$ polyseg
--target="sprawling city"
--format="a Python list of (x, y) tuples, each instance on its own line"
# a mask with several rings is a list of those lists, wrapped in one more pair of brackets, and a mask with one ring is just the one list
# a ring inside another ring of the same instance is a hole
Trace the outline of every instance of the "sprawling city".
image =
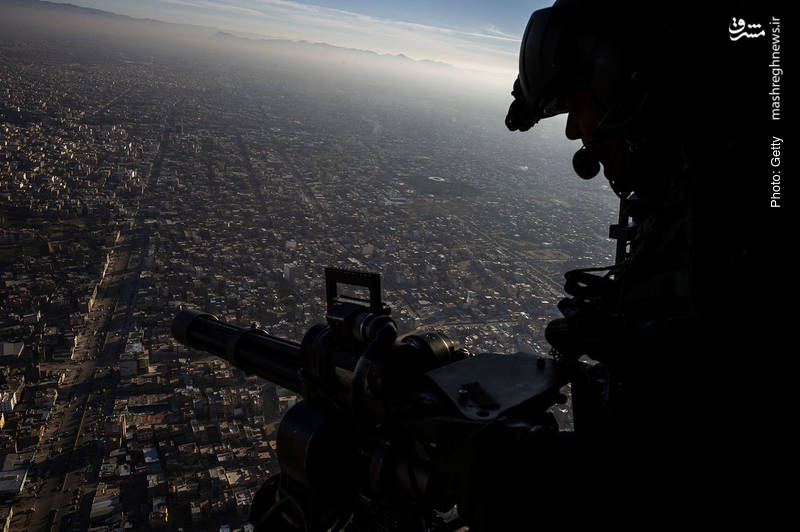
[[(110, 530), (122, 529), (245, 530), (253, 493), (276, 468), (275, 434), (283, 413), (299, 399), (293, 393), (231, 367), (225, 361), (179, 345), (170, 334), (171, 319), (183, 308), (198, 308), (241, 326), (256, 322), (271, 334), (299, 342), (308, 328), (325, 319), (324, 267), (335, 266), (382, 274), (383, 295), (402, 334), (429, 329), (444, 330), (470, 352), (549, 353), (542, 329), (556, 315), (566, 269), (613, 263), (614, 245), (606, 236), (618, 201), (606, 185), (581, 182), (570, 173), (571, 144), (563, 139), (563, 121), (527, 136), (506, 132), (503, 121), (511, 84), (491, 99), (468, 89), (402, 86), (389, 76), (337, 74), (339, 65), (293, 67), (288, 60), (246, 62), (229, 50), (218, 54), (175, 50), (158, 53), (138, 42), (9, 28), (0, 31), (0, 389), (0, 521), (7, 530)], [(208, 46), (231, 36), (211, 33)]]

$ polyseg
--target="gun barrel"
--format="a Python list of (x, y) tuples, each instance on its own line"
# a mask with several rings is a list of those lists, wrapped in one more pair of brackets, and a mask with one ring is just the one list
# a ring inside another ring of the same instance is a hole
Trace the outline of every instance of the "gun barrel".
[(303, 364), (300, 345), (291, 341), (268, 335), (262, 330), (236, 326), (220, 321), (212, 315), (188, 308), (178, 313), (172, 323), (172, 333), (174, 338), (182, 344), (192, 348), (205, 351), (229, 360), (232, 364), (250, 374), (254, 374), (297, 393), (302, 393), (302, 385), (301, 372)]

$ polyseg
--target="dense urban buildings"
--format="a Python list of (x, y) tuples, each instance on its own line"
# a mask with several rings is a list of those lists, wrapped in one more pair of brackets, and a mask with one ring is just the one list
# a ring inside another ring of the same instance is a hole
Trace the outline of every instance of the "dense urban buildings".
[[(223, 54), (172, 51), (158, 54), (138, 44), (106, 38), (27, 35), (21, 30), (0, 35), (0, 414), (0, 522), (16, 530), (108, 530), (128, 526), (138, 529), (245, 530), (252, 494), (276, 467), (274, 435), (282, 414), (298, 399), (291, 393), (233, 369), (224, 362), (177, 345), (169, 333), (171, 319), (181, 307), (197, 307), (242, 325), (256, 321), (272, 334), (299, 341), (307, 329), (324, 318), (323, 267), (333, 265), (382, 273), (385, 298), (403, 334), (430, 328), (443, 329), (472, 351), (547, 353), (542, 327), (556, 315), (564, 271), (572, 267), (611, 264), (613, 248), (605, 233), (617, 200), (605, 186), (580, 183), (569, 174), (570, 150), (555, 127), (537, 132), (538, 144), (503, 132), (504, 109), (460, 87), (454, 97), (436, 89), (399, 87), (390, 76), (335, 77), (336, 65), (290, 68), (280, 61), (251, 63)], [(507, 106), (507, 93), (494, 97)]]

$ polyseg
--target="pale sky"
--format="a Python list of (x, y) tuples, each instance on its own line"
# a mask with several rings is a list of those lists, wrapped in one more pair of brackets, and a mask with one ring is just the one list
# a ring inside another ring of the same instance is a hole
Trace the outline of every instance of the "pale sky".
[(108, 11), (133, 17), (207, 26), (250, 36), (324, 42), (334, 45), (395, 54), (402, 53), (414, 59), (427, 59), (446, 62), (457, 67), (516, 75), (520, 39), (530, 14), (535, 10), (553, 3), (540, 0), (527, 1), (453, 0), (426, 1), (420, 0), (154, 0), (70, 0), (61, 2)]

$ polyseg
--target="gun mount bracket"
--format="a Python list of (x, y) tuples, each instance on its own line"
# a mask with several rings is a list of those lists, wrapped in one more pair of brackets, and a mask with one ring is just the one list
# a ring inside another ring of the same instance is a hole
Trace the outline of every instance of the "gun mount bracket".
[(512, 408), (528, 403), (532, 406), (543, 406), (550, 403), (558, 394), (561, 387), (566, 381), (561, 368), (554, 359), (538, 356), (518, 353), (512, 355), (480, 354), (430, 371), (426, 374), (460, 411), (467, 419), (483, 421), (493, 420)]

